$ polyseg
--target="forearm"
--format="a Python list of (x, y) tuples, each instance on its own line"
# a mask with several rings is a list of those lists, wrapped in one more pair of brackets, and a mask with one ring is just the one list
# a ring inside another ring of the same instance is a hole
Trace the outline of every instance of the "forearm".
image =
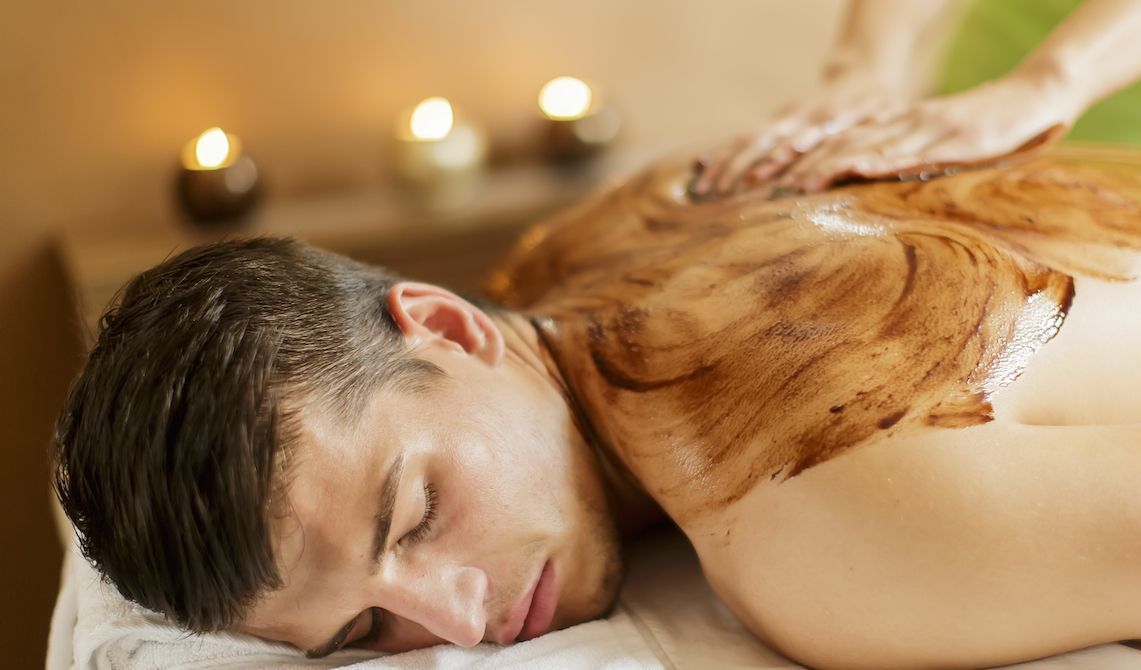
[(959, 0), (850, 0), (839, 35), (825, 65), (824, 78), (828, 80), (856, 72), (862, 75), (874, 77), (889, 85), (902, 86), (910, 76), (909, 67), (919, 46), (933, 31), (948, 8)]
[(1014, 74), (1037, 79), (1058, 90), (1069, 102), (1074, 120), (1092, 105), (1136, 81), (1141, 74), (1141, 3), (1136, 0), (1089, 0), (1069, 15), (1047, 38), (1044, 42), (1019, 65)]

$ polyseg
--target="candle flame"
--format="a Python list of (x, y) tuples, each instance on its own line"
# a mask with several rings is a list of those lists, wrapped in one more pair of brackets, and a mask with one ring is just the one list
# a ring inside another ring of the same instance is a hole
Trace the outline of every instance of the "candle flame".
[(200, 166), (210, 169), (219, 167), (226, 161), (230, 153), (230, 144), (224, 131), (217, 127), (212, 127), (201, 134), (198, 138), (195, 145), (195, 157)]
[(424, 100), (417, 105), (412, 113), (410, 120), (410, 129), (413, 136), (421, 140), (440, 140), (447, 136), (452, 130), (454, 119), (452, 105), (443, 97), (431, 97)]
[(564, 120), (571, 120), (583, 117), (590, 108), (593, 97), (591, 89), (586, 83), (579, 79), (567, 76), (562, 76), (551, 80), (542, 87), (539, 94), (539, 105), (544, 114), (553, 119)]

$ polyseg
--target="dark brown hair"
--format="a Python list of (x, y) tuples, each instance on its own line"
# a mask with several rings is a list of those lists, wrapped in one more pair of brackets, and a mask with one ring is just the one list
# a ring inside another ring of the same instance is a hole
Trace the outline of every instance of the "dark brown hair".
[(103, 316), (97, 341), (69, 394), (54, 435), (54, 485), (62, 506), (77, 528), (83, 553), (127, 599), (164, 614), (183, 627), (198, 632), (230, 628), (238, 623), (259, 594), (281, 586), (270, 531), (287, 483), (290, 408), (301, 402), (322, 402), (349, 420), (358, 415), (370, 393), (384, 384), (408, 393), (428, 388), (443, 371), (411, 355), (385, 305), (388, 293), (398, 276), (288, 239), (254, 238), (193, 248), (139, 275), (126, 286), (119, 304)]

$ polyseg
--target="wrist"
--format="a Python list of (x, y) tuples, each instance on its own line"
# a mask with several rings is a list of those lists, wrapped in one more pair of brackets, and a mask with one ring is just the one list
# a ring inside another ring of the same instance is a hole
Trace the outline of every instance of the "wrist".
[(868, 43), (864, 40), (844, 40), (836, 45), (828, 55), (819, 77), (826, 83), (832, 83), (843, 80), (862, 80), (884, 89), (902, 92), (907, 89), (911, 76), (908, 66), (909, 61), (906, 55), (897, 53), (899, 46), (895, 42), (879, 43)]
[(1096, 101), (1091, 99), (1090, 92), (1081, 84), (1081, 80), (1065, 61), (1049, 57), (1037, 57), (1033, 55), (1020, 63), (1016, 68), (1003, 78), (1021, 87), (1026, 88), (1056, 108), (1068, 125), (1072, 125), (1083, 112)]
[(823, 83), (831, 84), (847, 80), (862, 80), (870, 84), (889, 91), (902, 92), (908, 87), (908, 74), (904, 59), (894, 58), (870, 48), (862, 48), (852, 45), (841, 45), (834, 49), (825, 62), (821, 72), (821, 79)]

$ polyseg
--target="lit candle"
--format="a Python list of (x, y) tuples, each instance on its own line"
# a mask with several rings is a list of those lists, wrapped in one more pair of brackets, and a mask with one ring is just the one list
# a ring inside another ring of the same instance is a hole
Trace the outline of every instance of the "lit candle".
[(483, 133), (473, 125), (464, 121), (447, 99), (440, 97), (429, 97), (404, 114), (397, 120), (394, 170), (398, 177), (413, 184), (428, 185), (457, 176), (470, 173), (482, 166), (486, 156), (486, 139)]
[(622, 123), (616, 108), (609, 105), (588, 83), (574, 77), (560, 76), (547, 82), (540, 91), (538, 99), (539, 108), (546, 120), (546, 153), (552, 160), (561, 161), (579, 159), (596, 153), (614, 140)]
[(242, 152), (240, 139), (216, 127), (206, 130), (184, 146), (178, 181), (178, 193), (181, 204), (194, 219), (205, 222), (232, 220), (247, 212), (256, 200), (258, 193), (258, 171), (252, 159)]

